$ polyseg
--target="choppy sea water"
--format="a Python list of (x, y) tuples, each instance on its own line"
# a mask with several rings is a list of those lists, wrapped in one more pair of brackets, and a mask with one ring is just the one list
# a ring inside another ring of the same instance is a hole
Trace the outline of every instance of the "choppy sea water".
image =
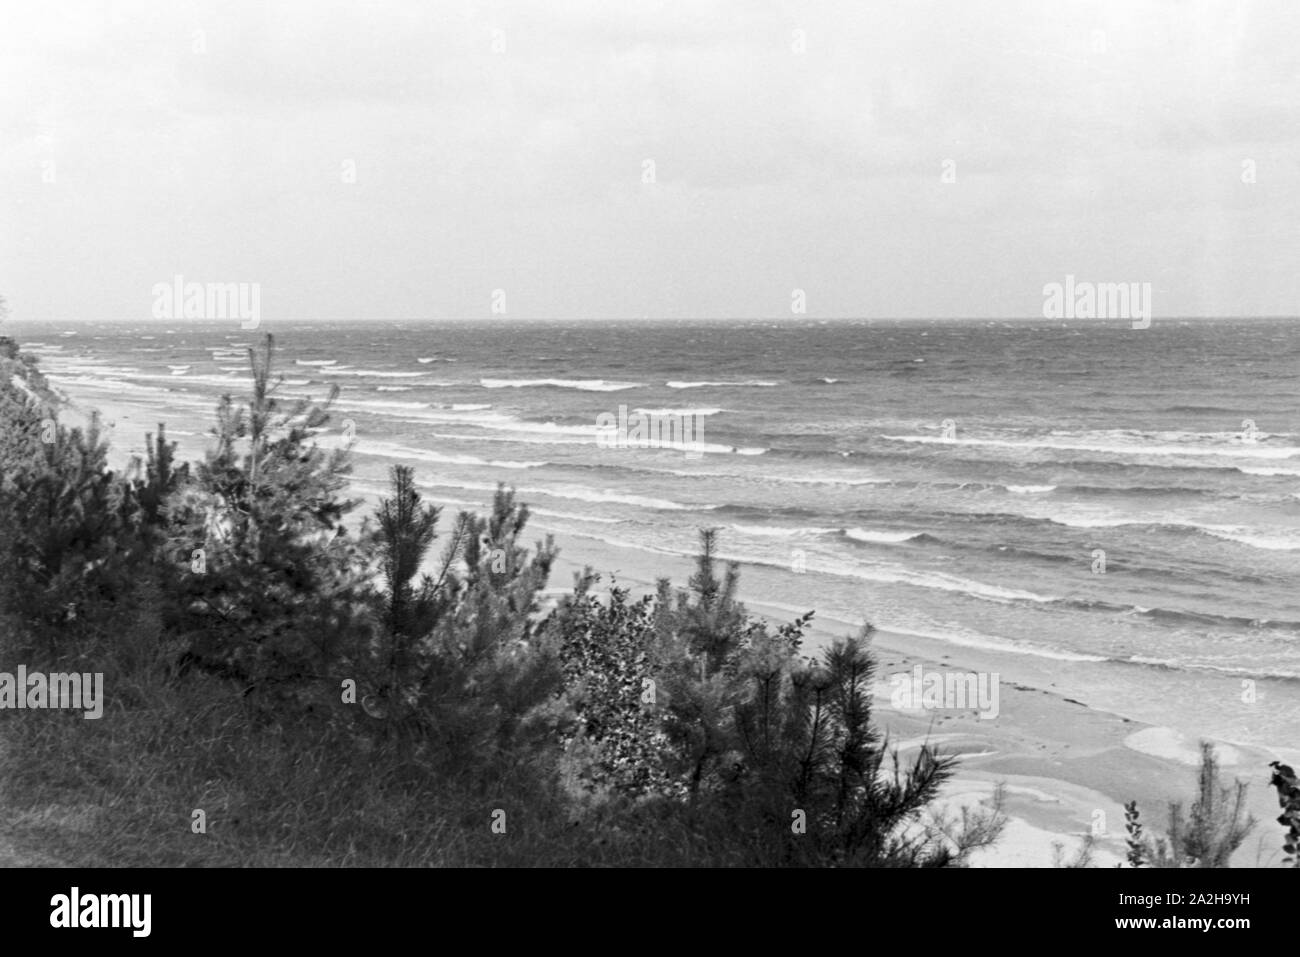
[[(248, 386), (246, 347), (268, 330), (277, 336), (283, 393), (321, 395), (338, 384), (337, 419), (355, 422), (358, 489), (378, 492), (390, 463), (411, 464), (431, 499), (453, 506), (485, 504), (498, 480), (516, 486), (543, 529), (649, 554), (692, 554), (702, 525), (720, 528), (724, 555), (743, 561), (767, 599), (852, 620), (866, 616), (879, 627), (1082, 674), (1107, 706), (1174, 715), (1241, 740), (1300, 748), (1300, 323), (1284, 320), (1165, 321), (1140, 331), (1115, 322), (515, 322), (498, 320), (454, 323), (274, 323), (246, 332), (236, 322), (48, 325), (14, 329), (57, 386), (92, 406), (99, 395), (155, 408), (184, 446), (201, 443), (216, 395)], [(621, 410), (683, 415), (702, 430), (695, 448), (608, 448), (595, 430), (598, 417)]]

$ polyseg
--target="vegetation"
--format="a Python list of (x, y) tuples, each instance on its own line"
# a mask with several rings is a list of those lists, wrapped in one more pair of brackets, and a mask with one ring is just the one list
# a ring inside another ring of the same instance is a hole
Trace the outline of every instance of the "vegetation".
[(1136, 801), (1125, 805), (1128, 855), (1128, 863), (1134, 867), (1184, 868), (1226, 868), (1230, 858), (1256, 824), (1255, 819), (1245, 812), (1246, 783), (1238, 781), (1229, 786), (1222, 783), (1220, 768), (1213, 746), (1202, 741), (1197, 795), (1188, 813), (1184, 811), (1182, 801), (1169, 804), (1167, 835), (1153, 837), (1145, 834)]
[[(587, 570), (552, 608), (543, 595), (557, 552), (550, 539), (528, 543), (529, 509), (500, 487), (487, 515), (460, 512), (441, 533), (442, 510), (423, 501), (410, 468), (392, 468), (390, 492), (371, 519), (349, 525), (348, 450), (321, 448), (332, 402), (281, 401), (273, 338), (249, 351), (254, 383), (246, 403), (222, 397), (204, 461), (179, 464), (162, 424), (124, 475), (111, 470), (97, 424), (68, 429), (34, 361), (0, 338), (0, 669), (103, 673), (108, 705), (101, 721), (64, 711), (10, 711), (0, 752), (3, 799), (22, 836), (47, 855), (87, 865), (507, 865), (962, 866), (1003, 829), (1000, 789), (990, 807), (949, 818), (934, 809), (954, 761), (926, 746), (905, 762), (872, 724), (870, 625), (809, 657), (802, 648), (812, 613), (778, 627), (751, 616), (737, 599), (738, 568), (717, 562), (715, 533), (705, 530), (695, 571), (684, 589), (665, 581), (643, 598)], [(1251, 825), (1239, 819), (1241, 794), (1222, 790), (1208, 749), (1200, 794), (1187, 819), (1174, 812), (1168, 838), (1148, 843), (1132, 806), (1129, 859), (1136, 865), (1192, 861), (1220, 867)], [(1295, 858), (1295, 782), (1287, 802)]]
[(1283, 811), (1276, 821), (1286, 829), (1283, 847), (1285, 855), (1285, 863), (1292, 867), (1300, 868), (1300, 780), (1293, 769), (1287, 765), (1275, 761), (1270, 763), (1270, 767), (1274, 769), (1269, 783), (1277, 790), (1279, 803)]

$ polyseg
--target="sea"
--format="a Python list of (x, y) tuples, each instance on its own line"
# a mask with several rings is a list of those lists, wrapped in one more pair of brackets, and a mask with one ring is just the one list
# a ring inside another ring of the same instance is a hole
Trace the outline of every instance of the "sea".
[[(864, 620), (959, 663), (970, 658), (1128, 716), (1242, 743), (1300, 749), (1300, 321), (1287, 319), (1155, 320), (1146, 330), (1116, 321), (521, 321), (498, 318), (455, 322), (266, 322), (251, 331), (232, 321), (60, 323), (7, 327), (74, 403), (138, 407), (139, 434), (114, 436), (140, 451), (144, 424), (163, 420), (184, 451), (201, 454), (219, 394), (247, 394), (249, 346), (274, 333), (282, 395), (323, 397), (340, 389), (323, 443), (353, 437), (355, 489), (369, 498), (382, 494), (390, 465), (409, 464), (428, 499), (451, 509), (484, 507), (502, 481), (533, 509), (533, 529), (551, 533), (575, 556), (623, 554), (642, 567), (686, 568), (702, 527), (717, 528), (722, 556), (742, 563), (742, 594), (789, 616), (809, 610), (847, 630)], [(691, 442), (611, 443), (597, 426), (623, 414), (692, 424)]]

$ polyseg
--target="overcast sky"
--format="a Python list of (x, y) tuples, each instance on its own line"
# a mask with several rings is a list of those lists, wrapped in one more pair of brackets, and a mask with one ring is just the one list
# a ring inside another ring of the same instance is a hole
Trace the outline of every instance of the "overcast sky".
[(511, 317), (790, 317), (793, 290), (806, 294), (807, 317), (1009, 317), (1041, 315), (1044, 284), (1065, 279), (1152, 283), (1154, 315), (1295, 315), (1300, 288), (1300, 3), (1266, 2), (823, 2), (581, 0), (517, 2), (57, 2), (0, 4), (0, 287), (17, 319), (148, 319), (157, 282), (259, 282), (264, 319), (487, 317), (497, 288)]

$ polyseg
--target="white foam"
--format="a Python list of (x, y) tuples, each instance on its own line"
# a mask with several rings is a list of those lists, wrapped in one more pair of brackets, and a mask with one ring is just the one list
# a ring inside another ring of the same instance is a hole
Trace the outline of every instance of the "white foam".
[(577, 380), (555, 379), (517, 379), (519, 380), (483, 378), (479, 380), (482, 387), (491, 389), (508, 388), (549, 387), (574, 389), (584, 391), (609, 392), (627, 390), (641, 387), (639, 383), (614, 382), (601, 379)]
[(1048, 441), (1040, 442), (1015, 441), (1002, 439), (964, 438), (948, 438), (930, 435), (881, 435), (883, 439), (911, 443), (1002, 448), (1034, 452), (1045, 451), (1085, 451), (1116, 455), (1155, 456), (1220, 457), (1274, 459), (1289, 458), (1300, 454), (1300, 447), (1272, 447), (1249, 443), (1226, 446), (1196, 445), (1166, 445)]
[(875, 544), (895, 544), (905, 542), (917, 538), (923, 533), (915, 532), (873, 531), (858, 528), (845, 529), (845, 536), (854, 540)]
[[(1201, 757), (1199, 745), (1193, 742), (1180, 732), (1166, 727), (1151, 727), (1136, 732), (1125, 738), (1124, 743), (1126, 747), (1139, 752), (1175, 761), (1193, 767), (1199, 766)], [(1241, 756), (1237, 749), (1220, 742), (1214, 742), (1216, 756), (1221, 766), (1233, 766), (1240, 764)]]
[(337, 366), (333, 367), (323, 367), (318, 370), (322, 375), (338, 375), (369, 378), (416, 378), (423, 377), (426, 373), (416, 372), (354, 369), (350, 367)]
[(368, 454), (415, 460), (435, 464), (459, 465), (513, 469), (526, 469), (543, 467), (549, 463), (542, 461), (516, 461), (486, 460), (470, 455), (441, 453), (383, 442), (374, 442), (357, 446), (357, 451)]
[(1006, 487), (1009, 492), (1017, 494), (1033, 494), (1050, 492), (1056, 489), (1057, 485), (1008, 485)]
[[(231, 375), (222, 376), (206, 374), (181, 374), (181, 380), (187, 383), (199, 383), (214, 384), (222, 386), (251, 386), (254, 380), (250, 377), (242, 377)], [(143, 380), (177, 381), (172, 375), (135, 374), (131, 378)], [(305, 384), (307, 380), (301, 380), (301, 384)]]
[(1300, 550), (1300, 530), (1292, 530), (1290, 534), (1267, 534), (1242, 526), (1208, 526), (1198, 526), (1205, 532), (1215, 537), (1263, 550), (1282, 551)]
[(881, 566), (867, 567), (853, 565), (826, 569), (839, 575), (888, 584), (903, 584), (924, 588), (964, 594), (970, 597), (1004, 604), (1013, 601), (1029, 601), (1037, 603), (1049, 603), (1057, 599), (1022, 590), (1007, 588), (937, 572), (918, 571), (900, 566)]
[(786, 528), (733, 524), (732, 529), (743, 534), (767, 537), (783, 537), (812, 536), (826, 534), (836, 531), (836, 529), (819, 527), (808, 527)]
[(1158, 520), (1140, 521), (1124, 518), (1092, 517), (1062, 516), (1057, 516), (1044, 519), (1055, 524), (1078, 528), (1098, 528), (1119, 527), (1133, 525), (1162, 524), (1179, 524), (1159, 522)]
[(1279, 476), (1300, 477), (1300, 470), (1283, 468), (1256, 467), (1236, 466), (1237, 470), (1245, 474), (1259, 476)]
[(931, 631), (912, 628), (881, 621), (878, 627), (881, 631), (938, 641), (944, 643), (990, 651), (1021, 654), (1061, 661), (1098, 663), (1108, 661), (1106, 657), (1017, 644), (1004, 639), (973, 632), (958, 630)]
[[(596, 490), (575, 486), (558, 487), (520, 487), (516, 490), (521, 494), (531, 494), (586, 502), (596, 504), (621, 504), (656, 510), (709, 510), (719, 507), (714, 505), (699, 506), (682, 504), (668, 500)], [(441, 481), (422, 483), (430, 487), (446, 487), (478, 491), (495, 491), (496, 486), (476, 483), (456, 483)]]
[(880, 484), (890, 484), (892, 480), (880, 478), (864, 478), (832, 477), (828, 474), (821, 476), (802, 476), (796, 477), (788, 476), (766, 475), (768, 479), (784, 483), (803, 484), (827, 484), (851, 486), (858, 486)]
[[(534, 507), (530, 505), (529, 510), (531, 515), (544, 516), (569, 520), (601, 524), (619, 524), (622, 519), (595, 516), (588, 514), (575, 514)], [(561, 594), (569, 594), (569, 589), (561, 589)]]
[(634, 412), (647, 415), (668, 416), (710, 416), (723, 412), (721, 408), (690, 408), (680, 409), (662, 408), (658, 409), (636, 408)]
[(773, 387), (780, 384), (774, 381), (756, 380), (734, 381), (687, 381), (673, 380), (666, 383), (667, 387), (675, 389), (685, 389), (709, 387)]
[(428, 403), (422, 402), (349, 399), (339, 405), (346, 407), (353, 407), (369, 409), (403, 409), (408, 410), (428, 408)]

